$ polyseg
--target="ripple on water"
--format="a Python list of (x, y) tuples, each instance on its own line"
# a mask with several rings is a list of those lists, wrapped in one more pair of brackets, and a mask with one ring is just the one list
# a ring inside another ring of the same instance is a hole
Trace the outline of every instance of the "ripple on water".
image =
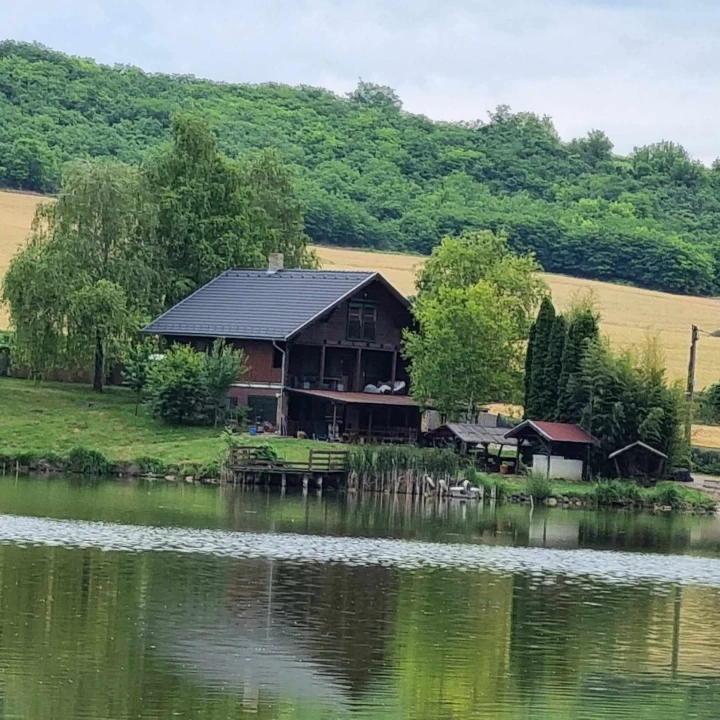
[(162, 552), (193, 553), (235, 558), (264, 558), (303, 563), (340, 563), (351, 566), (377, 565), (407, 569), (440, 568), (463, 570), (483, 569), (503, 573), (524, 572), (546, 581), (549, 573), (577, 579), (591, 578), (614, 584), (667, 583), (720, 587), (720, 559), (688, 556), (659, 555), (579, 549), (575, 550), (434, 543), (391, 539), (235, 532), (205, 529), (172, 528), (114, 524), (85, 521), (71, 521), (0, 514), (0, 542), (5, 544), (58, 546), (72, 548), (99, 548), (106, 551), (127, 552)]

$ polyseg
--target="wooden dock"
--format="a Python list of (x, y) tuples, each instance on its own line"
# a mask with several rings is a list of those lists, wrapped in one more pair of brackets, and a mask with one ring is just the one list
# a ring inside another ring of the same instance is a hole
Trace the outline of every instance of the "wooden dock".
[(223, 473), (224, 482), (235, 484), (253, 484), (276, 485), (280, 487), (295, 486), (307, 489), (311, 486), (318, 488), (330, 486), (338, 488), (346, 486), (348, 473), (348, 451), (311, 449), (307, 461), (291, 461), (268, 457), (266, 450), (255, 446), (239, 446), (231, 448)]

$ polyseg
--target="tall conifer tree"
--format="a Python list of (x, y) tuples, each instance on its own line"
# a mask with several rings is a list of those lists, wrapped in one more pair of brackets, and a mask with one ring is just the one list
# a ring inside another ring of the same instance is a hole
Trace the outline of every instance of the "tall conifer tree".
[(543, 383), (548, 350), (553, 326), (556, 314), (552, 300), (546, 296), (542, 301), (535, 324), (534, 339), (532, 347), (531, 369), (525, 411), (526, 417), (538, 420), (543, 411)]
[(557, 419), (562, 422), (579, 422), (581, 409), (575, 401), (571, 386), (577, 379), (581, 371), (582, 360), (590, 342), (598, 339), (599, 335), (597, 318), (592, 309), (588, 308), (582, 310), (573, 317), (569, 325), (562, 355), (562, 367), (560, 378), (557, 411)]
[(557, 406), (560, 388), (560, 380), (562, 372), (562, 359), (567, 331), (567, 324), (564, 315), (556, 315), (549, 341), (546, 363), (542, 381), (541, 398), (541, 410), (537, 418), (551, 421), (555, 420), (557, 415)]

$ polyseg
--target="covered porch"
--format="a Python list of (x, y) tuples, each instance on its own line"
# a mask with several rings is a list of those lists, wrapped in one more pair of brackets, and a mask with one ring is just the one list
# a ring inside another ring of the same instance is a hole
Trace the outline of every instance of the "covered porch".
[(357, 347), (350, 343), (325, 344), (319, 345), (291, 344), (288, 349), (288, 385), (294, 389), (315, 390), (323, 390), (361, 393), (369, 385), (380, 386), (386, 384), (393, 388), (398, 383), (404, 383), (407, 387), (408, 377), (404, 361), (398, 351), (368, 347)]
[(379, 394), (291, 388), (288, 392), (288, 428), (291, 436), (303, 431), (310, 438), (356, 443), (415, 443), (418, 438), (421, 420), (421, 409), (410, 396), (402, 395)]

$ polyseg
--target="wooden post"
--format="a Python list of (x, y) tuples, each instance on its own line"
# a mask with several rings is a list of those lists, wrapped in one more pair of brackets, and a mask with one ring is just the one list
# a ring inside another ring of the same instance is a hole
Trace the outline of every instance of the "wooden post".
[(699, 336), (699, 331), (697, 325), (692, 325), (690, 353), (688, 369), (687, 388), (686, 387), (687, 407), (685, 430), (686, 439), (689, 449), (692, 445), (692, 421), (694, 396), (697, 344)]
[(356, 361), (354, 389), (355, 392), (362, 392), (363, 387), (361, 387), (362, 373), (362, 348), (357, 348), (357, 354)]
[(337, 403), (334, 402), (332, 403), (333, 411), (332, 428), (330, 440), (335, 442), (337, 439), (337, 434), (336, 430), (337, 424)]
[(394, 350), (392, 358), (391, 381), (391, 385), (393, 388), (396, 381), (397, 369), (397, 364), (398, 352)]
[(549, 479), (551, 463), (552, 447), (552, 442), (547, 443), (547, 470), (546, 475)]
[(372, 433), (372, 418), (373, 420), (372, 411), (372, 407), (369, 408), (368, 423), (368, 439), (369, 441)]
[(324, 343), (321, 348), (320, 365), (320, 379), (319, 381), (321, 385), (324, 383), (325, 372), (326, 356), (326, 346)]

